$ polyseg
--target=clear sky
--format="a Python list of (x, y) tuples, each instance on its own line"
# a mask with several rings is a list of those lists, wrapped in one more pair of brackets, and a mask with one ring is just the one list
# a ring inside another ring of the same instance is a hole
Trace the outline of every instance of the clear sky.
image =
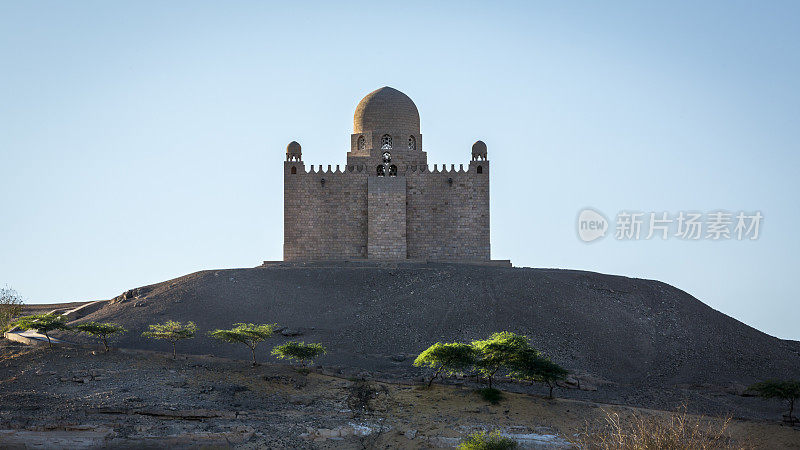
[[(31, 303), (111, 298), (128, 289), (204, 269), (246, 267), (282, 258), (282, 168), (287, 142), (300, 141), (306, 164), (345, 164), (355, 105), (368, 92), (387, 84), (408, 94), (418, 105), (429, 164), (467, 163), (474, 140), (485, 140), (492, 165), (492, 256), (521, 266), (570, 268), (661, 280), (685, 290), (716, 309), (777, 337), (800, 339), (797, 270), (800, 236), (798, 132), (800, 128), (800, 3), (792, 1), (616, 2), (351, 2), (3, 1), (0, 5), (0, 281), (16, 289)], [(613, 220), (618, 211), (760, 211), (764, 217), (758, 241), (615, 240), (613, 235), (587, 245), (577, 238), (576, 217), (583, 207), (593, 207)]]

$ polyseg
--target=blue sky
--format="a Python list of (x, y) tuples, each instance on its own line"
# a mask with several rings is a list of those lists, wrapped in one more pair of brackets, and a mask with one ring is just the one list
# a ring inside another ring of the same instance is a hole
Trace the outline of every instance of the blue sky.
[[(418, 105), (429, 163), (468, 163), (472, 142), (485, 140), (492, 165), (492, 256), (521, 266), (570, 268), (662, 280), (689, 292), (711, 306), (772, 335), (800, 340), (796, 282), (800, 234), (798, 131), (800, 127), (800, 4), (793, 2), (427, 2), (208, 2), (0, 1), (0, 282), (18, 290), (31, 303), (111, 298), (125, 290), (203, 269), (253, 266), (282, 257), (282, 163), (287, 142), (300, 141), (306, 164), (344, 164), (356, 103), (369, 91), (388, 84), (408, 94)], [(583, 207), (592, 207), (612, 218), (620, 211), (759, 211), (765, 216), (758, 241), (602, 240), (587, 245), (577, 238), (575, 218)]]

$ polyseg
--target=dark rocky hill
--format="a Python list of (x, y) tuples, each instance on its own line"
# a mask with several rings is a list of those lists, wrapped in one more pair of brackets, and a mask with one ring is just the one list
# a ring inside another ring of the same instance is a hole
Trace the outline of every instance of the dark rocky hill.
[[(599, 391), (614, 392), (615, 386), (637, 386), (676, 389), (662, 405), (651, 398), (644, 403), (665, 407), (685, 393), (681, 389), (702, 389), (707, 398), (768, 377), (800, 377), (800, 343), (772, 337), (710, 308), (687, 293), (662, 282), (567, 270), (493, 267), (452, 264), (413, 264), (363, 267), (302, 267), (297, 265), (204, 271), (127, 292), (81, 320), (118, 321), (131, 331), (117, 342), (118, 347), (167, 350), (167, 344), (140, 337), (148, 324), (171, 319), (196, 322), (203, 332), (196, 339), (178, 344), (181, 352), (249, 358), (247, 349), (213, 341), (204, 332), (239, 322), (276, 322), (302, 334), (293, 338), (324, 343), (330, 353), (318, 362), (324, 365), (402, 376), (414, 375), (413, 356), (435, 341), (468, 341), (488, 336), (491, 332), (506, 330), (529, 335), (534, 345), (593, 385), (606, 386)], [(261, 360), (269, 359), (268, 347), (290, 338), (279, 335), (262, 347)], [(627, 401), (622, 394), (613, 394), (604, 401)]]

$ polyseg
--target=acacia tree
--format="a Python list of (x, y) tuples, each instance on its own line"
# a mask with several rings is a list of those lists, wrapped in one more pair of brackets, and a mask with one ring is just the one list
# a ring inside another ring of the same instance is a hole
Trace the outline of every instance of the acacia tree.
[(157, 324), (149, 325), (149, 331), (142, 333), (142, 336), (154, 339), (165, 339), (171, 341), (173, 352), (173, 359), (176, 359), (176, 342), (180, 340), (194, 338), (197, 328), (195, 324), (190, 321), (185, 324), (177, 321), (171, 321), (171, 320), (161, 324)]
[(478, 355), (476, 366), (479, 372), (483, 374), (487, 377), (489, 389), (492, 387), (492, 378), (500, 369), (513, 370), (514, 361), (521, 353), (530, 348), (527, 337), (509, 332), (505, 331), (492, 334), (489, 339), (473, 341), (471, 345), (476, 351)]
[(477, 352), (471, 345), (462, 343), (445, 343), (437, 342), (421, 353), (415, 360), (413, 365), (417, 367), (429, 367), (435, 371), (428, 384), (430, 388), (434, 379), (445, 374), (449, 375), (465, 371), (475, 365)]
[(520, 352), (513, 360), (511, 364), (511, 376), (516, 379), (545, 383), (549, 388), (549, 397), (553, 399), (553, 389), (556, 382), (565, 379), (568, 371), (552, 361), (538, 351), (532, 348), (528, 348)]
[(800, 399), (800, 381), (792, 380), (768, 380), (751, 385), (749, 389), (755, 391), (761, 397), (765, 399), (777, 399), (789, 401), (789, 408), (788, 421), (793, 424), (795, 420), (793, 414), (794, 404), (795, 400)]
[(325, 347), (318, 343), (313, 343), (307, 344), (303, 342), (290, 341), (283, 344), (275, 346), (272, 350), (271, 354), (281, 359), (299, 360), (304, 367), (306, 366), (306, 361), (312, 362), (319, 356), (326, 353)]
[(127, 330), (121, 326), (115, 323), (86, 322), (78, 325), (74, 327), (74, 330), (92, 335), (100, 338), (104, 346), (106, 352), (109, 351), (108, 338), (119, 333), (125, 333)]
[(235, 323), (231, 329), (219, 329), (209, 332), (210, 337), (231, 343), (241, 343), (246, 345), (251, 350), (253, 362), (253, 366), (257, 364), (256, 360), (255, 349), (257, 344), (269, 338), (274, 332), (278, 325), (276, 324), (263, 324), (241, 323)]
[(47, 338), (49, 347), (52, 347), (52, 342), (49, 333), (58, 330), (68, 330), (71, 328), (67, 325), (65, 316), (53, 314), (43, 314), (39, 315), (22, 316), (10, 324), (12, 326), (16, 327), (22, 330), (34, 330), (42, 334)]
[(8, 329), (11, 322), (14, 318), (21, 314), (22, 311), (23, 301), (22, 297), (13, 289), (7, 286), (0, 289), (0, 332), (4, 332)]

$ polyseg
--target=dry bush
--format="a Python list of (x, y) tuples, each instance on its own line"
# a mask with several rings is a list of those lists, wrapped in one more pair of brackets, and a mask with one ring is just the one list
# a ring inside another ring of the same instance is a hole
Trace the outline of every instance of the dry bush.
[(0, 335), (9, 329), (11, 321), (22, 313), (22, 308), (24, 303), (22, 297), (13, 289), (7, 286), (0, 289)]
[(377, 384), (362, 380), (354, 382), (348, 389), (348, 395), (345, 401), (349, 408), (353, 413), (355, 417), (364, 414), (372, 414), (377, 410), (386, 409), (376, 402), (381, 395), (390, 396), (388, 388), (384, 385)]
[(472, 433), (458, 446), (458, 450), (512, 450), (518, 448), (518, 443), (513, 439), (503, 436), (496, 430), (492, 432), (488, 432), (483, 431)]
[(741, 445), (734, 445), (725, 433), (731, 418), (722, 419), (688, 415), (686, 406), (684, 405), (668, 415), (644, 416), (633, 413), (629, 415), (621, 415), (617, 412), (604, 410), (605, 418), (591, 430), (587, 428), (574, 442), (580, 449), (603, 450), (685, 450), (730, 449), (749, 448)]

